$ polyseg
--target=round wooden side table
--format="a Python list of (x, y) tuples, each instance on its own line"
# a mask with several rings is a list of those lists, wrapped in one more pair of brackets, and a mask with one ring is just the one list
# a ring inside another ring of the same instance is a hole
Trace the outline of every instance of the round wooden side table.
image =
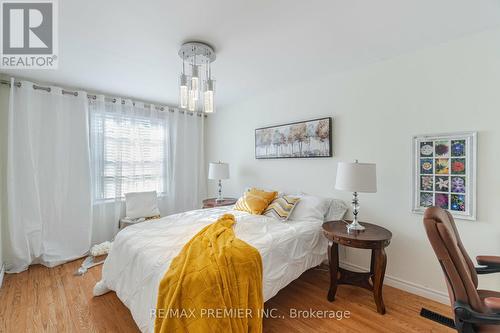
[[(323, 224), (323, 232), (329, 241), (329, 246), (328, 253), (330, 272), (330, 286), (327, 298), (330, 301), (334, 301), (338, 284), (345, 284), (357, 286), (367, 289), (373, 292), (377, 310), (381, 314), (385, 314), (385, 306), (383, 301), (382, 290), (387, 260), (385, 249), (390, 243), (393, 234), (388, 230), (377, 225), (363, 222), (361, 224), (367, 229), (360, 231), (354, 231), (348, 232), (346, 226), (346, 222), (342, 221), (330, 221)], [(338, 244), (350, 247), (365, 249), (371, 249), (371, 263), (369, 272), (355, 272), (339, 267)]]
[(224, 198), (220, 201), (217, 201), (216, 198), (209, 198), (204, 200), (203, 201), (203, 208), (210, 208), (224, 206), (234, 205), (237, 201), (237, 199), (235, 198)]

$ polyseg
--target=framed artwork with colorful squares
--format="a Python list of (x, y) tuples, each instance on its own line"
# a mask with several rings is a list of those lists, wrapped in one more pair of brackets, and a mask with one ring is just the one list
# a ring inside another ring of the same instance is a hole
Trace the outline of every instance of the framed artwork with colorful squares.
[(413, 167), (412, 212), (417, 213), (423, 213), (427, 207), (438, 206), (448, 210), (456, 218), (461, 219), (476, 220), (476, 169), (477, 132), (463, 132), (461, 133), (417, 136), (413, 137)]

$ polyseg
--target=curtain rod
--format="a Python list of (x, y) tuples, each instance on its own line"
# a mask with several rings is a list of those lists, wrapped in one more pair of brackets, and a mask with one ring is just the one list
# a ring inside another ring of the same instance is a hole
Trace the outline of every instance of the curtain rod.
[[(33, 89), (38, 90), (43, 90), (48, 92), (52, 91), (50, 87), (46, 87), (35, 84), (33, 84)], [(155, 105), (155, 110), (163, 111), (167, 110), (171, 112), (176, 112), (173, 108)], [(62, 94), (72, 95), (76, 97), (79, 93), (77, 91), (73, 91), (62, 89)], [(190, 115), (197, 114), (198, 117), (202, 117), (201, 113), (181, 110), (177, 111), (182, 114), (186, 113)], [(104, 96), (105, 98), (114, 103), (117, 101), (117, 98), (105, 95)], [(0, 79), (0, 84), (4, 84), (9, 86), (11, 85), (10, 81), (4, 79)], [(87, 94), (87, 98), (96, 100), (97, 94)], [(145, 102), (143, 107), (150, 107), (154, 105), (154, 103)], [(21, 87), (21, 82), (15, 80), (14, 85), (17, 87)], [(126, 104), (124, 100), (122, 100), (122, 104)], [(135, 101), (132, 101), (132, 103), (135, 107)], [(203, 115), (206, 119), (207, 117), (206, 113)]]

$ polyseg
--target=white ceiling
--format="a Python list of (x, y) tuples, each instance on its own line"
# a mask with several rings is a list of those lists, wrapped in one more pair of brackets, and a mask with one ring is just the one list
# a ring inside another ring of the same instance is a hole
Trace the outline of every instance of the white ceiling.
[(178, 48), (184, 41), (193, 40), (205, 41), (213, 45), (218, 56), (212, 68), (217, 81), (217, 106), (225, 106), (265, 90), (269, 91), (283, 84), (351, 68), (495, 27), (500, 24), (500, 0), (309, 0), (305, 1), (277, 0), (189, 0), (173, 1), (151, 0), (147, 1), (101, 0), (60, 0), (60, 61), (58, 71), (2, 71), (9, 74), (62, 85), (175, 105), (177, 101), (177, 85), (181, 62), (177, 54)]

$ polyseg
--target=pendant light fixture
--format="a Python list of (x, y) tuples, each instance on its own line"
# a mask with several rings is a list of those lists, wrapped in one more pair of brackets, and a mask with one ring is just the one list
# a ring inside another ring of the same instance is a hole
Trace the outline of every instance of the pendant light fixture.
[[(211, 113), (215, 112), (214, 97), (214, 87), (215, 83), (211, 76), (211, 69), (210, 65), (216, 58), (215, 53), (212, 47), (204, 43), (196, 42), (188, 42), (182, 45), (178, 53), (183, 62), (182, 73), (180, 77), (180, 89), (179, 108), (194, 112), (200, 112)], [(190, 64), (190, 76), (185, 73), (185, 63)]]

